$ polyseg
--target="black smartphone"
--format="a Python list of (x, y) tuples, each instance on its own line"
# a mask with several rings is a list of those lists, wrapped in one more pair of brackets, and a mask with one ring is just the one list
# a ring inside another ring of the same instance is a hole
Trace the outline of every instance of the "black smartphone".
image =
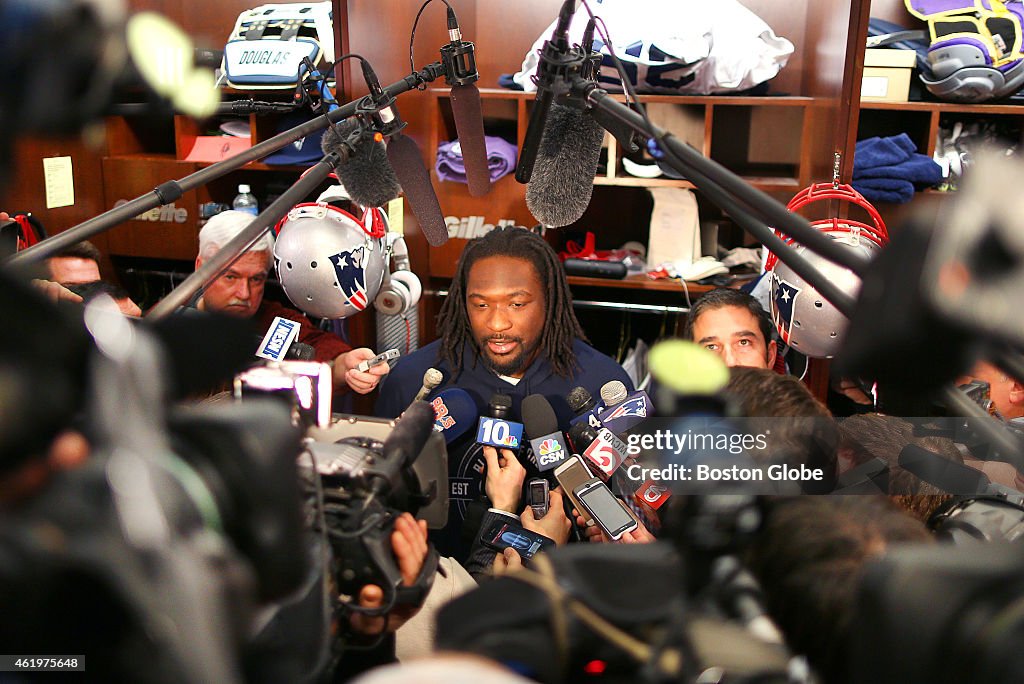
[(513, 520), (498, 520), (481, 534), (481, 542), (487, 547), (499, 552), (510, 547), (517, 551), (524, 561), (529, 561), (535, 554), (544, 549), (555, 546), (555, 542), (543, 535), (527, 530)]
[(574, 492), (580, 503), (611, 540), (618, 540), (625, 532), (637, 529), (637, 521), (603, 481), (597, 478), (592, 479), (578, 486)]

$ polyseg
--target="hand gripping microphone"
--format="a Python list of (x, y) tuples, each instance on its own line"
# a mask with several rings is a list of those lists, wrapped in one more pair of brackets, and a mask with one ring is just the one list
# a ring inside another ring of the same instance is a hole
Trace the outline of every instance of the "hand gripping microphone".
[(447, 10), (448, 31), (451, 43), (440, 48), (446, 81), (450, 88), (450, 98), (455, 124), (466, 172), (469, 193), (473, 196), (483, 196), (489, 192), (491, 186), (485, 140), (480, 94), (475, 83), (479, 78), (475, 62), (474, 43), (463, 40), (454, 10), (449, 6)]
[(477, 423), (479, 412), (476, 403), (466, 391), (460, 388), (448, 388), (439, 393), (430, 403), (435, 414), (434, 430), (443, 434), (446, 444), (450, 444), (458, 439)]
[(434, 191), (418, 145), (411, 139), (401, 133), (407, 124), (402, 120), (395, 107), (395, 97), (385, 94), (374, 71), (367, 61), (360, 60), (362, 71), (370, 92), (363, 101), (365, 105), (357, 108), (357, 113), (372, 122), (372, 130), (389, 139), (386, 152), (389, 161), (428, 243), (433, 246), (444, 244), (448, 239), (448, 231), (441, 213), (438, 199)]
[(519, 449), (522, 441), (524, 424), (509, 419), (512, 411), (512, 397), (506, 394), (496, 393), (489, 400), (485, 415), (481, 416), (478, 425), (476, 443), (513, 450)]
[(564, 435), (558, 428), (557, 418), (548, 400), (542, 394), (533, 394), (524, 398), (521, 408), (524, 426), (536, 460), (538, 468), (541, 472), (552, 470), (563, 463), (570, 455)]
[(439, 370), (432, 368), (428, 368), (425, 372), (423, 378), (422, 386), (415, 396), (413, 402), (424, 400), (443, 380), (443, 375)]

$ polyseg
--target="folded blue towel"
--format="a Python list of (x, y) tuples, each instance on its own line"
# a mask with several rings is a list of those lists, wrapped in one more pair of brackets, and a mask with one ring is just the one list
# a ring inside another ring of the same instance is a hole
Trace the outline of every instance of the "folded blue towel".
[(921, 187), (930, 187), (942, 181), (942, 171), (940, 166), (929, 157), (919, 154), (913, 154), (907, 161), (894, 165), (869, 168), (857, 170), (855, 166), (854, 180), (867, 179), (895, 179), (907, 181)]
[(907, 160), (916, 151), (916, 146), (906, 133), (884, 138), (874, 137), (856, 142), (854, 162), (854, 176), (856, 177), (858, 169), (864, 169), (882, 166), (891, 166)]
[(867, 178), (852, 180), (852, 186), (868, 200), (873, 203), (884, 202), (901, 204), (910, 201), (914, 193), (914, 186), (910, 181), (888, 178)]

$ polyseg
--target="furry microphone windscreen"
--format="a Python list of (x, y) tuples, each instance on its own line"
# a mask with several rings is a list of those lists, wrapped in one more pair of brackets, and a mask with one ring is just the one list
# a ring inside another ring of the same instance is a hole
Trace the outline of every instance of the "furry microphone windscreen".
[(552, 105), (542, 137), (535, 166), (526, 194), (527, 207), (540, 224), (552, 227), (562, 227), (573, 223), (581, 218), (590, 202), (605, 130), (585, 111), (560, 105)]
[[(364, 132), (352, 146), (352, 151), (347, 160), (337, 166), (336, 173), (353, 201), (364, 207), (381, 207), (400, 195), (402, 189), (387, 156), (386, 148), (383, 142), (373, 142), (371, 132)], [(347, 146), (350, 135), (361, 125), (357, 119), (351, 118), (327, 128), (322, 139), (322, 148), (325, 154), (336, 152), (343, 153)]]

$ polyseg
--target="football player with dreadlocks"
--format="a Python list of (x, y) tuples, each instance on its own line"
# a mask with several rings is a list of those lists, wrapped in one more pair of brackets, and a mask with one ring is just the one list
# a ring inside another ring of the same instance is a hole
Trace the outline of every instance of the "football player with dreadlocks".
[(601, 385), (611, 380), (621, 380), (630, 390), (633, 384), (618, 363), (589, 346), (572, 308), (572, 296), (563, 270), (553, 249), (539, 236), (520, 227), (498, 228), (466, 244), (437, 321), (440, 339), (401, 360), (382, 385), (375, 412), (380, 416), (395, 417), (406, 408), (420, 388), (424, 372), (432, 366), (443, 372), (444, 382), (433, 391), (432, 397), (447, 387), (459, 387), (470, 393), (482, 409), (494, 393), (512, 395), (514, 414), (518, 415), (521, 398), (536, 393), (544, 394), (551, 403), (564, 431), (572, 415), (565, 398), (573, 387), (582, 386), (598, 397)]

